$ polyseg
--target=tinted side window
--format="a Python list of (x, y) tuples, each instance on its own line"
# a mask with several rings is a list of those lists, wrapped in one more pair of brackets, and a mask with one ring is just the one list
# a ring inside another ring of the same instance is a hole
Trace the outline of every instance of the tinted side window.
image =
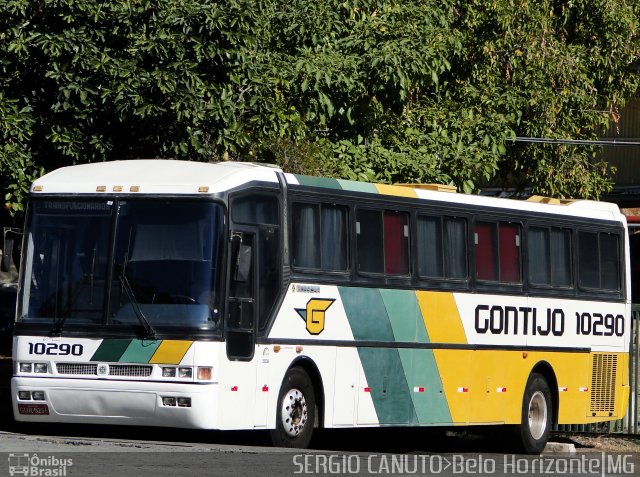
[(530, 283), (536, 285), (569, 287), (572, 283), (571, 234), (570, 230), (553, 227), (536, 227), (528, 228), (527, 241), (527, 249), (529, 277)]
[(356, 233), (357, 237), (356, 245), (357, 247), (357, 264), (359, 272), (374, 273), (384, 273), (383, 234), (382, 215), (380, 211), (366, 210), (359, 209), (357, 213)]
[(579, 235), (579, 282), (581, 287), (588, 288), (600, 288), (600, 266), (598, 244), (598, 233), (580, 232)]
[(520, 241), (521, 233), (519, 224), (505, 222), (479, 222), (475, 224), (474, 234), (476, 269), (476, 278), (480, 280), (516, 283), (521, 282), (521, 270)]
[(268, 224), (275, 225), (279, 224), (279, 212), (278, 201), (275, 196), (267, 195), (252, 195), (238, 198), (233, 201), (232, 213), (232, 217), (235, 223), (256, 224)]
[(619, 250), (620, 252), (619, 236), (614, 234), (600, 233), (600, 251), (601, 273), (601, 288), (609, 290), (621, 290), (620, 275), (620, 259)]
[(357, 237), (356, 245), (357, 249), (357, 255), (358, 271), (368, 273), (385, 273), (391, 275), (409, 275), (409, 214), (404, 212), (367, 210), (359, 209), (357, 213), (356, 231)]
[(409, 247), (408, 214), (400, 212), (391, 212), (385, 211), (384, 216), (384, 243), (385, 273), (397, 275), (407, 275), (409, 272)]
[(497, 245), (496, 228), (494, 223), (479, 222), (475, 226), (474, 232), (475, 252), (476, 278), (480, 280), (494, 281), (498, 280), (498, 273), (496, 249)]
[(292, 232), (293, 266), (299, 268), (320, 269), (330, 271), (344, 271), (348, 269), (348, 241), (347, 236), (348, 230), (347, 207), (330, 204), (313, 204), (293, 203)]
[(467, 277), (466, 262), (467, 246), (466, 235), (466, 220), (452, 217), (441, 217), (419, 216), (417, 223), (417, 238), (418, 272), (420, 277), (449, 278), (463, 279)]

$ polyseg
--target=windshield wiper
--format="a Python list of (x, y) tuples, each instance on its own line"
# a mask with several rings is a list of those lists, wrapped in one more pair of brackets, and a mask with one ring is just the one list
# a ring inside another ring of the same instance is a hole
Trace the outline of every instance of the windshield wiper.
[(136, 298), (132, 288), (124, 272), (120, 274), (120, 280), (123, 286), (123, 288), (129, 299), (132, 305), (135, 314), (145, 331), (144, 338), (151, 339), (156, 339), (156, 332), (142, 311)]

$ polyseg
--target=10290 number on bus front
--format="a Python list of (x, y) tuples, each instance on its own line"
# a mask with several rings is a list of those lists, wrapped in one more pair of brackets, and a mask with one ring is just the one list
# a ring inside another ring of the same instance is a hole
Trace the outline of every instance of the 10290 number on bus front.
[(79, 344), (57, 343), (33, 343), (28, 343), (29, 349), (28, 354), (43, 355), (52, 355), (69, 356), (67, 355), (80, 356), (83, 354), (83, 345)]

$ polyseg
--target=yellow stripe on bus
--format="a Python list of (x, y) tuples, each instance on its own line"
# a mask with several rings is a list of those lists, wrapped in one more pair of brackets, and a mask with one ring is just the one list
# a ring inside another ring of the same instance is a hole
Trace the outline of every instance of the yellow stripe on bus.
[(386, 195), (414, 198), (418, 197), (414, 189), (406, 187), (390, 185), (386, 184), (375, 184), (376, 189), (378, 193)]
[(452, 293), (446, 292), (417, 291), (416, 293), (425, 326), (428, 333), (430, 342), (435, 343), (453, 343), (466, 344), (467, 340), (456, 303)]
[(154, 364), (179, 364), (194, 341), (168, 340), (164, 340), (150, 359), (149, 363)]

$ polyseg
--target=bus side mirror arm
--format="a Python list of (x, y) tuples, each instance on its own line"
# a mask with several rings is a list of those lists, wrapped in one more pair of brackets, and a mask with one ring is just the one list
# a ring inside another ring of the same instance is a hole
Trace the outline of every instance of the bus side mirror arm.
[(233, 248), (235, 252), (233, 260), (234, 260), (234, 267), (232, 276), (234, 281), (243, 283), (248, 281), (250, 277), (251, 264), (252, 260), (252, 246), (243, 243), (243, 233), (234, 233), (231, 238)]
[(14, 244), (14, 240), (5, 236), (2, 251), (2, 255), (0, 267), (0, 271), (4, 272), (8, 272), (10, 268), (12, 261), (13, 250)]

